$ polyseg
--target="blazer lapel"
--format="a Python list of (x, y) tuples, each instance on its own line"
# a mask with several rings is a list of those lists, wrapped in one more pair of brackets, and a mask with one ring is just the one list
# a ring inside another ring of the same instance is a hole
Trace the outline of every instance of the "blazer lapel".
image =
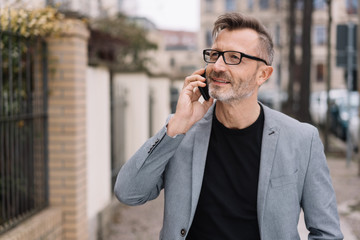
[(195, 132), (196, 134), (194, 138), (193, 150), (192, 183), (192, 192), (191, 213), (191, 221), (192, 221), (197, 205), (201, 189), (206, 160), (209, 141), (210, 137), (212, 122), (214, 108), (215, 104), (213, 104), (206, 114), (203, 119), (202, 119), (197, 123)]
[(257, 203), (258, 218), (260, 230), (261, 235), (261, 228), (263, 221), (264, 211), (267, 193), (269, 186), (271, 173), (275, 155), (278, 139), (280, 132), (280, 126), (279, 128), (274, 120), (273, 122), (271, 110), (262, 104), (264, 110), (265, 118), (264, 129), (263, 134), (261, 155), (260, 166)]

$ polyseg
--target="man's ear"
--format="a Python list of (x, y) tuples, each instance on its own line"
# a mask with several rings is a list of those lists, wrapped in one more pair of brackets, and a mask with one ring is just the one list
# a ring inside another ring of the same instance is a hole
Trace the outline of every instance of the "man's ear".
[(264, 83), (269, 79), (273, 72), (273, 67), (271, 66), (262, 66), (259, 70), (259, 74), (257, 80), (258, 85), (260, 86)]

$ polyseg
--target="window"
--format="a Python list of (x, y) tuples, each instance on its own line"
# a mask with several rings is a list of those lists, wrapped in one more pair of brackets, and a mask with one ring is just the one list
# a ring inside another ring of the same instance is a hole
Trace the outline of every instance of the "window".
[(358, 0), (346, 0), (346, 5), (347, 13), (350, 14), (357, 14), (358, 4)]
[(170, 59), (170, 65), (171, 67), (175, 67), (175, 60), (172, 56)]
[(327, 35), (326, 28), (327, 27), (318, 25), (316, 26), (315, 27), (315, 44), (318, 45), (325, 45), (327, 42)]
[(226, 11), (230, 12), (232, 11), (236, 11), (236, 1), (234, 0), (226, 0), (226, 7), (225, 5)]
[(253, 11), (254, 5), (254, 0), (248, 0), (248, 9), (249, 11)]
[(260, 2), (260, 9), (268, 9), (269, 7), (269, 0), (260, 0), (259, 4)]
[(324, 64), (320, 63), (321, 64), (317, 64), (316, 67), (316, 81), (319, 82), (323, 82), (325, 77), (324, 74), (325, 76), (325, 68)]
[(321, 10), (326, 8), (326, 4), (327, 5), (325, 0), (314, 0), (313, 2), (314, 10)]
[(214, 2), (213, 0), (205, 0), (205, 10), (207, 13), (211, 13), (213, 12), (213, 8)]

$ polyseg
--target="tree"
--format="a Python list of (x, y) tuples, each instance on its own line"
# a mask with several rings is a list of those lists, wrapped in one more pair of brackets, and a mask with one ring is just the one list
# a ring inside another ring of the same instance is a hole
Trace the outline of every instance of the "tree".
[(304, 0), (303, 22), (302, 29), (302, 62), (301, 67), (300, 90), (300, 95), (299, 110), (297, 114), (298, 119), (305, 122), (311, 122), (311, 118), (309, 110), (310, 102), (310, 92), (311, 84), (310, 86), (311, 74), (311, 32), (312, 20), (313, 4), (313, 0)]
[(289, 72), (288, 87), (287, 91), (288, 95), (288, 101), (285, 103), (284, 110), (286, 112), (289, 114), (292, 114), (294, 110), (293, 105), (294, 107), (294, 84), (296, 75), (295, 72), (296, 63), (295, 54), (295, 43), (296, 31), (295, 33), (296, 25), (296, 16), (295, 11), (297, 0), (291, 0), (293, 1), (289, 1), (289, 19), (288, 23), (289, 43), (289, 63), (288, 68)]
[[(154, 43), (148, 40), (146, 29), (140, 26), (123, 14), (119, 14), (116, 16), (97, 19), (90, 23), (91, 31), (92, 35), (89, 44), (91, 48), (90, 53), (92, 58), (97, 58), (96, 60), (104, 61), (111, 65), (115, 70), (124, 71), (146, 71), (146, 63), (151, 60), (147, 55), (147, 51), (157, 49), (157, 45)], [(95, 38), (101, 38), (101, 42), (100, 40)]]

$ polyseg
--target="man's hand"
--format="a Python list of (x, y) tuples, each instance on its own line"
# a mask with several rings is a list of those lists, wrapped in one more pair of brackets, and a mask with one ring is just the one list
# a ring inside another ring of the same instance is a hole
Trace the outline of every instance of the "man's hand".
[(191, 76), (188, 76), (185, 80), (184, 85), (179, 97), (177, 104), (176, 111), (174, 115), (170, 120), (168, 124), (167, 130), (167, 134), (172, 137), (178, 134), (183, 134), (187, 132), (193, 125), (203, 117), (213, 103), (213, 99), (211, 97), (209, 100), (202, 103), (198, 101), (201, 95), (198, 87), (206, 87), (205, 78), (199, 75), (204, 73), (204, 69), (195, 71)]

